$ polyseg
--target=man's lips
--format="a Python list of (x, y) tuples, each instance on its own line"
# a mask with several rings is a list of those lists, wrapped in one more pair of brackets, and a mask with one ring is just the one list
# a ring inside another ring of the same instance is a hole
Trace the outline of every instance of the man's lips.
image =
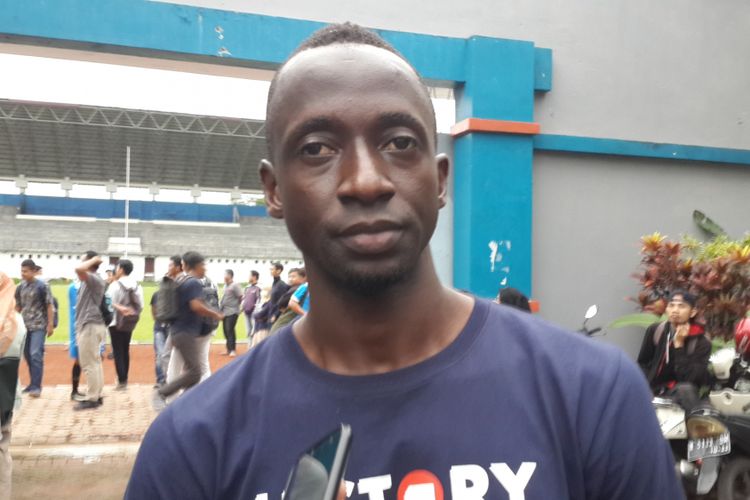
[(390, 250), (396, 245), (401, 237), (403, 231), (400, 225), (391, 221), (374, 221), (357, 223), (349, 226), (340, 233), (340, 239), (344, 246), (355, 253), (367, 255), (381, 254)]

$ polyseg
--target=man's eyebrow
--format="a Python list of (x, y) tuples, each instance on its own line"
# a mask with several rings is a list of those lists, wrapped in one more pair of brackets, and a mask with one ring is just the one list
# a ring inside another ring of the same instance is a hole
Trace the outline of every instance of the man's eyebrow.
[(324, 131), (328, 131), (337, 128), (337, 122), (327, 117), (321, 116), (316, 117), (304, 121), (294, 127), (287, 135), (286, 140), (295, 140), (313, 132)]
[(407, 113), (399, 112), (387, 112), (379, 115), (377, 121), (378, 126), (383, 128), (401, 126), (405, 126), (423, 134), (427, 134), (427, 131), (423, 123), (412, 115)]

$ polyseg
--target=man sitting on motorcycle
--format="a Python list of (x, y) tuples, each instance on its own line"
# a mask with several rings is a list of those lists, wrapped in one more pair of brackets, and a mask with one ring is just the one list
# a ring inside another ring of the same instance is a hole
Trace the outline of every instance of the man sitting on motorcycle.
[(711, 342), (706, 338), (703, 327), (694, 321), (697, 311), (696, 307), (697, 297), (683, 290), (677, 290), (671, 293), (666, 309), (668, 321), (653, 324), (647, 329), (638, 358), (638, 362), (645, 374), (655, 395), (675, 395), (678, 403), (688, 410), (698, 404), (698, 387), (708, 383), (708, 362), (711, 352)]

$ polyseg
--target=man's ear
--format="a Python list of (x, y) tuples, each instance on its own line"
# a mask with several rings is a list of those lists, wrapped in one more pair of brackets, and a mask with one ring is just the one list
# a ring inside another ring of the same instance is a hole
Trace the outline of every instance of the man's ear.
[(696, 308), (692, 308), (692, 313), (691, 311), (690, 317), (691, 319), (695, 317), (696, 316), (698, 312)]
[(264, 159), (260, 161), (259, 172), (264, 191), (267, 209), (270, 216), (279, 219), (283, 219), (283, 207), (273, 166), (270, 161)]
[(450, 161), (447, 155), (441, 153), (437, 155), (435, 159), (438, 172), (438, 196), (440, 209), (442, 208), (447, 204), (448, 192), (448, 178), (450, 171)]

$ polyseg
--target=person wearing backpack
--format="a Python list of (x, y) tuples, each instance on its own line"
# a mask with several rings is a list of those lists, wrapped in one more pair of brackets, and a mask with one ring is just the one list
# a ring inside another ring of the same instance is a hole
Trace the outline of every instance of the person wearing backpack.
[(216, 307), (212, 308), (207, 305), (204, 296), (204, 285), (200, 282), (205, 276), (205, 258), (197, 252), (191, 251), (183, 255), (182, 261), (184, 270), (187, 276), (178, 285), (179, 315), (170, 325), (170, 338), (174, 351), (172, 358), (178, 353), (184, 364), (184, 368), (178, 376), (171, 381), (169, 375), (167, 383), (154, 391), (153, 404), (155, 410), (160, 411), (166, 406), (167, 399), (182, 390), (186, 390), (199, 383), (202, 374), (201, 369), (202, 361), (201, 336), (205, 335), (206, 325), (202, 318), (211, 318), (216, 324), (223, 319), (224, 315)]
[(154, 325), (153, 331), (154, 337), (154, 344), (156, 384), (155, 388), (165, 384), (167, 379), (167, 369), (170, 360), (172, 347), (168, 337), (169, 324), (176, 319), (178, 312), (177, 279), (182, 273), (182, 259), (180, 255), (173, 255), (169, 260), (167, 273), (162, 279), (159, 288), (153, 295), (150, 303)]
[(24, 350), (24, 356), (29, 367), (30, 383), (22, 392), (28, 393), (30, 397), (37, 398), (41, 395), (44, 364), (44, 350), (46, 338), (52, 335), (54, 331), (54, 305), (52, 295), (48, 286), (36, 277), (38, 268), (32, 259), (26, 259), (21, 264), (21, 271), (22, 281), (16, 289), (15, 294), (16, 310), (21, 313), (28, 334)]
[(75, 271), (81, 282), (76, 301), (75, 324), (78, 348), (79, 362), (87, 380), (86, 400), (78, 402), (74, 407), (75, 411), (99, 408), (102, 403), (103, 376), (102, 359), (100, 353), (100, 347), (106, 337), (106, 326), (112, 318), (106, 317), (109, 310), (105, 298), (106, 282), (96, 273), (103, 259), (94, 251), (90, 250), (82, 257), (81, 263), (76, 267)]
[(123, 390), (127, 388), (130, 361), (129, 349), (133, 331), (138, 323), (144, 302), (142, 289), (135, 279), (131, 277), (133, 266), (132, 261), (125, 259), (120, 259), (115, 272), (115, 280), (111, 286), (112, 292), (113, 307), (115, 311), (114, 324), (109, 328), (118, 382), (115, 390)]
[(708, 363), (711, 352), (711, 342), (706, 338), (703, 326), (694, 321), (697, 314), (697, 296), (682, 290), (675, 290), (670, 295), (666, 310), (668, 321), (651, 324), (646, 331), (637, 361), (644, 373), (655, 395), (675, 395), (680, 404), (687, 409), (693, 408), (698, 401), (698, 388), (708, 383), (709, 378)]

